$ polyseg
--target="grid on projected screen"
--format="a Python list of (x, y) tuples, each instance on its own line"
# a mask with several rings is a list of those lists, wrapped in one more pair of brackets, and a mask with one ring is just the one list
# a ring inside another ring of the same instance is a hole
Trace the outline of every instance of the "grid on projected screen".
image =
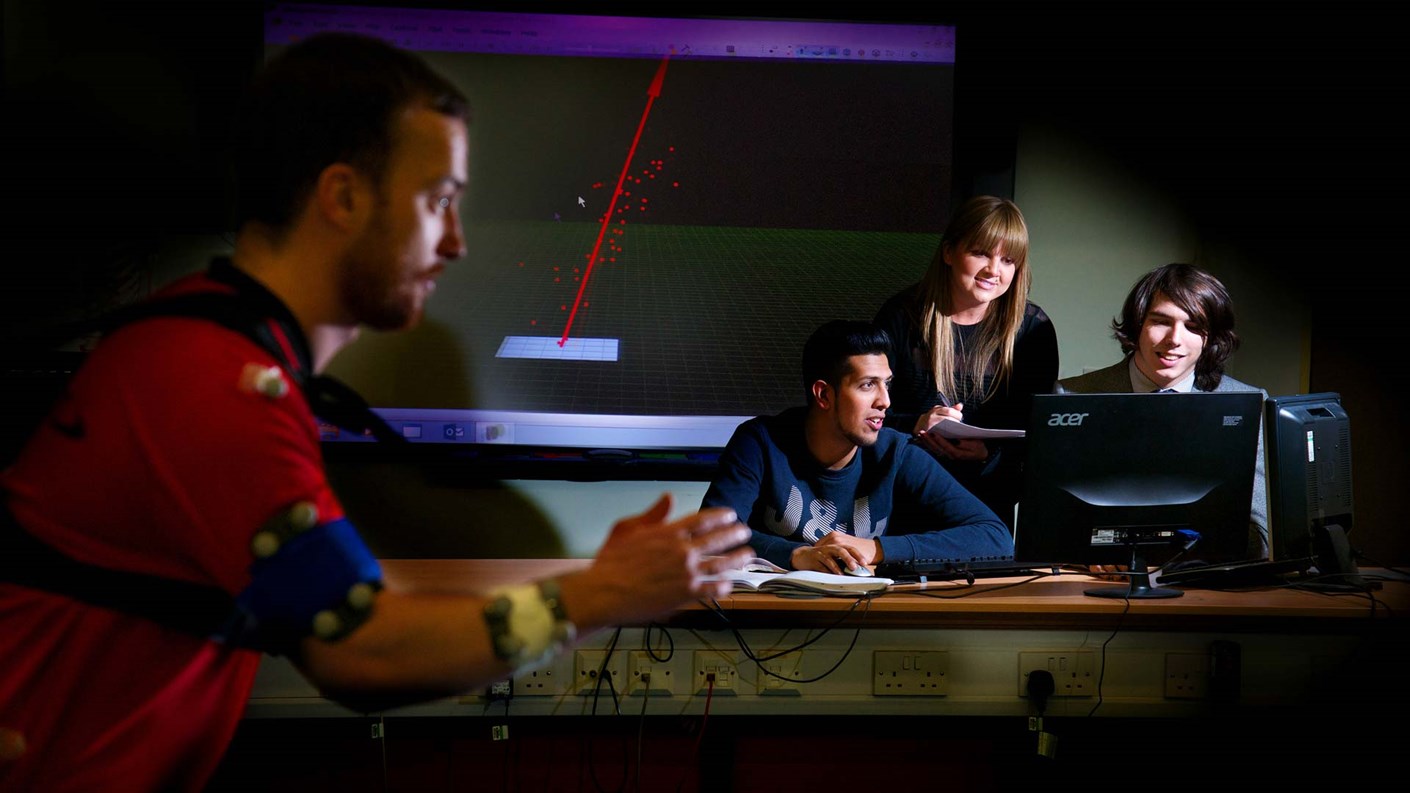
[(557, 338), (546, 337), (516, 336), (511, 335), (504, 338), (496, 354), (496, 358), (512, 358), (595, 361), (614, 362), (618, 360), (619, 340), (610, 338), (568, 338), (561, 347)]

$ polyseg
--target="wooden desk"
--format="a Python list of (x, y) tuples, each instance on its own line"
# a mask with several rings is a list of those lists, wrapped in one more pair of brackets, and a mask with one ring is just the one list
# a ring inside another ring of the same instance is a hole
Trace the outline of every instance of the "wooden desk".
[[(962, 598), (959, 585), (943, 584), (877, 597), (864, 605), (838, 598), (799, 600), (747, 593), (684, 608), (662, 626), (625, 628), (611, 653), (619, 697), (583, 695), (585, 668), (596, 669), (612, 636), (600, 633), (547, 666), (515, 676), (512, 699), (498, 702), (480, 692), (370, 717), (389, 737), (381, 755), (366, 738), (369, 719), (321, 699), (283, 659), (266, 659), (224, 775), (229, 790), (269, 789), (284, 765), (300, 769), (298, 790), (317, 791), (379, 790), (384, 775), (403, 789), (459, 789), (444, 780), (474, 780), (475, 789), (567, 789), (592, 773), (613, 781), (638, 761), (651, 789), (672, 789), (688, 774), (701, 790), (835, 789), (839, 763), (852, 762), (868, 784), (931, 784), (943, 779), (976, 790), (1022, 789), (1066, 778), (1166, 778), (1203, 787), (1340, 785), (1346, 767), (1399, 773), (1400, 733), (1374, 726), (1410, 704), (1401, 676), (1409, 664), (1410, 583), (1389, 583), (1369, 598), (1289, 590), (1221, 592), (1191, 590), (1179, 599), (1124, 603), (1085, 596), (1091, 578), (1065, 575), (1002, 588), (1003, 582), (984, 582)], [(579, 568), (582, 560), (387, 560), (387, 579), (439, 591), (471, 591)], [(1087, 694), (1048, 700), (1044, 724), (1063, 739), (1058, 764), (1034, 757), (1035, 736), (1025, 728), (1037, 708), (1024, 689), (1021, 665), (1036, 655), (1066, 654), (1085, 664)], [(883, 695), (880, 662), (898, 657), (943, 662), (944, 687), (922, 695)], [(698, 690), (700, 664), (730, 663), (737, 677), (704, 697)], [(628, 694), (644, 663), (669, 691)], [(1238, 668), (1215, 684), (1216, 648), (1234, 650)], [(491, 729), (513, 724), (513, 743), (491, 739)], [(800, 646), (804, 649), (761, 664), (749, 659)], [(645, 744), (643, 759), (626, 761), (626, 751)], [(798, 681), (780, 684), (759, 666)], [(641, 649), (649, 637), (660, 661)], [(827, 763), (798, 764), (831, 752)]]
[[(1228, 592), (1191, 589), (1176, 599), (1122, 601), (1083, 595), (1085, 588), (1108, 584), (1076, 573), (1036, 579), (993, 579), (970, 586), (952, 582), (912, 585), (860, 602), (845, 598), (794, 599), (755, 593), (734, 594), (715, 603), (692, 603), (652, 630), (657, 660), (671, 647), (669, 661), (652, 660), (643, 650), (648, 626), (624, 626), (611, 659), (616, 680), (631, 683), (648, 664), (664, 687), (652, 686), (652, 701), (684, 713), (700, 707), (701, 664), (724, 661), (737, 677), (727, 699), (716, 702), (716, 712), (758, 714), (873, 713), (1019, 714), (1027, 711), (1023, 673), (1036, 652), (1071, 657), (1080, 663), (1084, 694), (1053, 703), (1052, 712), (1085, 713), (1099, 694), (1104, 715), (1192, 713), (1231, 701), (1265, 705), (1299, 700), (1349, 681), (1398, 680), (1397, 664), (1410, 664), (1405, 638), (1410, 635), (1410, 582), (1385, 582), (1381, 591), (1354, 595), (1287, 589)], [(425, 590), (465, 593), (581, 568), (587, 560), (385, 560), (388, 581)], [(515, 707), (521, 715), (558, 714), (583, 710), (588, 697), (581, 695), (612, 636), (603, 632), (548, 665), (515, 678)], [(251, 701), (251, 716), (345, 712), (318, 697), (287, 663), (273, 658), (264, 664)], [(929, 696), (879, 696), (875, 676), (883, 655), (901, 652), (945, 663), (945, 687)], [(488, 701), (474, 693), (451, 701), (417, 706), (416, 713), (448, 716)], [(1216, 686), (1208, 676), (1218, 668), (1215, 648), (1236, 648), (1236, 666)], [(803, 649), (760, 666), (754, 659), (806, 644)], [(1172, 691), (1171, 676), (1195, 674), (1191, 686)], [(783, 684), (770, 671), (801, 682)]]
[[(1073, 572), (1048, 577), (984, 579), (971, 586), (959, 581), (901, 585), (871, 600), (865, 620), (872, 628), (1112, 629), (1178, 631), (1303, 632), (1358, 632), (1377, 622), (1403, 624), (1410, 616), (1410, 581), (1386, 581), (1381, 590), (1363, 594), (1332, 594), (1288, 587), (1233, 591), (1189, 589), (1179, 598), (1129, 601), (1087, 596), (1084, 591), (1095, 586), (1118, 585)], [(557, 574), (585, 567), (588, 560), (384, 560), (386, 578), (409, 586), (451, 592), (482, 591), (497, 585)], [(738, 593), (717, 602), (733, 623), (743, 627), (814, 626), (830, 622), (851, 603), (845, 598), (793, 599), (768, 594)], [(685, 607), (669, 624), (710, 629), (712, 616), (705, 603)], [(1381, 578), (1385, 571), (1363, 570), (1369, 578)]]

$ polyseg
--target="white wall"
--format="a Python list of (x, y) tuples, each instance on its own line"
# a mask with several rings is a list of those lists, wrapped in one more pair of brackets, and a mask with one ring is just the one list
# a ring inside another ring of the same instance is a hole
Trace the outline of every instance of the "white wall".
[(707, 487), (705, 482), (605, 482), (599, 483), (519, 480), (505, 484), (540, 507), (559, 529), (565, 557), (591, 557), (605, 540), (612, 525), (623, 516), (640, 513), (651, 506), (664, 493), (669, 493), (674, 500), (671, 519), (678, 518), (698, 509)]

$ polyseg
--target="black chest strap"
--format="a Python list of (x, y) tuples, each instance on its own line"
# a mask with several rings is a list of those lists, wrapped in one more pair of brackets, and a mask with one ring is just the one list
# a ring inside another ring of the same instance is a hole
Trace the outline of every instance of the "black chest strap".
[[(217, 260), (207, 273), (212, 280), (230, 287), (232, 291), (195, 293), (158, 299), (126, 307), (82, 328), (74, 327), (75, 335), (86, 330), (111, 331), (128, 324), (156, 317), (187, 317), (209, 320), (243, 335), (270, 354), (303, 391), (314, 415), (346, 430), (388, 442), (405, 443), (405, 439), (376, 414), (355, 391), (333, 378), (312, 373), (310, 352), (303, 332), (291, 313), (273, 294), (225, 260)], [(234, 597), (218, 587), (141, 573), (111, 569), (78, 561), (43, 542), (21, 527), (5, 503), (0, 500), (0, 579), (149, 619), (166, 626), (203, 637), (221, 636), (237, 611)]]
[(231, 288), (231, 292), (204, 292), (156, 299), (119, 309), (98, 322), (98, 328), (106, 333), (128, 324), (155, 317), (179, 317), (203, 319), (214, 322), (246, 337), (273, 357), (302, 391), (314, 415), (347, 431), (390, 443), (405, 443), (405, 439), (381, 418), (356, 391), (331, 376), (314, 374), (309, 346), (299, 324), (283, 303), (259, 283), (236, 268), (227, 259), (217, 259), (208, 270), (208, 278)]
[(82, 602), (146, 618), (171, 628), (204, 637), (211, 637), (220, 633), (236, 606), (233, 596), (218, 587), (145, 574), (104, 568), (75, 560), (38, 539), (20, 526), (5, 503), (0, 502), (0, 579), (31, 588), (68, 596)]

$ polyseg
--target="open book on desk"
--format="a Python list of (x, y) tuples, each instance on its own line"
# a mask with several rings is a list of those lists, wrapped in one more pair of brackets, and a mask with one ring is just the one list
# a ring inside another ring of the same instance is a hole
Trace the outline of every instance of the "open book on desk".
[(1020, 429), (993, 429), (974, 426), (949, 418), (944, 418), (928, 429), (927, 433), (940, 435), (949, 439), (996, 439), (1019, 438), (1025, 437), (1025, 431)]
[(797, 597), (830, 595), (834, 596), (855, 597), (884, 591), (894, 582), (891, 578), (852, 576), (802, 570), (787, 571), (763, 559), (755, 559), (741, 569), (727, 570), (711, 578), (715, 580), (731, 580), (734, 590), (777, 594), (781, 596)]

